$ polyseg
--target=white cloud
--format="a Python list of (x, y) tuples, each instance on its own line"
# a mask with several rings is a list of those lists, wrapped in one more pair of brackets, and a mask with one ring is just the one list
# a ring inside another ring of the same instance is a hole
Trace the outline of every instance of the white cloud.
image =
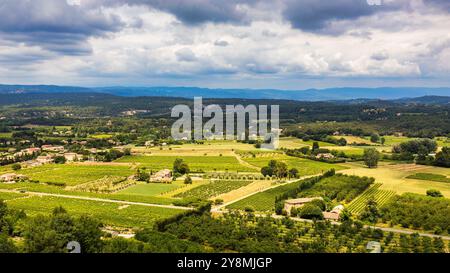
[[(340, 36), (294, 28), (282, 15), (282, 5), (272, 5), (266, 2), (256, 4), (239, 6), (239, 12), (254, 19), (244, 24), (237, 24), (224, 21), (206, 21), (201, 24), (185, 24), (169, 10), (153, 8), (141, 5), (102, 7), (102, 16), (108, 18), (120, 18), (121, 27), (100, 35), (92, 35), (72, 44), (80, 54), (63, 53), (72, 50), (67, 43), (61, 49), (57, 39), (45, 44), (20, 42), (18, 38), (4, 39), (0, 44), (0, 82), (45, 83), (95, 85), (135, 84), (148, 85), (184, 85), (254, 87), (302, 88), (311, 78), (330, 79), (329, 84), (362, 85), (373, 80), (389, 78), (421, 81), (422, 78), (436, 78), (436, 82), (450, 84), (449, 74), (450, 68), (450, 17), (448, 13), (426, 8), (377, 13), (336, 20), (327, 25), (331, 29), (339, 29)], [(0, 37), (10, 37), (11, 33), (0, 32)], [(79, 5), (72, 0), (71, 5)], [(18, 71), (26, 71), (22, 76)]]

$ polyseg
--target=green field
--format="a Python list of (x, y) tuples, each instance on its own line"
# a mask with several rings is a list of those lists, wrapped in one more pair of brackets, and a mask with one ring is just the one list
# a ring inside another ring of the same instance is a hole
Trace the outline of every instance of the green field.
[(130, 205), (130, 206), (112, 203), (95, 201), (81, 200), (46, 196), (44, 197), (32, 196), (34, 197), (11, 200), (7, 202), (10, 208), (23, 209), (29, 215), (46, 214), (51, 213), (55, 207), (62, 206), (70, 213), (74, 215), (88, 215), (100, 220), (105, 224), (124, 227), (151, 227), (155, 220), (172, 216), (183, 211), (175, 209)]
[(10, 132), (6, 132), (6, 133), (4, 132), (0, 132), (0, 138), (10, 138), (12, 137), (12, 133)]
[(92, 135), (88, 136), (91, 138), (98, 139), (108, 139), (113, 137), (113, 135), (109, 134), (97, 134), (96, 135)]
[(395, 193), (394, 191), (382, 190), (379, 189), (382, 184), (380, 183), (376, 183), (357, 198), (354, 201), (350, 203), (348, 207), (347, 207), (350, 212), (354, 214), (358, 214), (362, 212), (364, 209), (369, 199), (373, 198), (377, 203), (378, 206), (380, 207), (387, 203), (394, 195), (395, 197)]
[(431, 173), (415, 173), (417, 174), (410, 175), (405, 178), (412, 179), (425, 180), (438, 182), (449, 183), (450, 183), (450, 178), (444, 175)]
[(318, 142), (319, 146), (322, 147), (332, 147), (336, 146), (335, 144), (326, 142), (310, 140), (306, 141), (304, 141), (301, 139), (293, 137), (283, 137), (285, 138), (280, 138), (279, 142), (279, 146), (280, 148), (297, 149), (306, 146), (312, 146), (314, 142)]
[(179, 181), (174, 182), (170, 184), (164, 183), (140, 183), (137, 185), (128, 188), (119, 192), (121, 194), (135, 195), (148, 196), (154, 196), (169, 192), (184, 186), (183, 182)]
[(292, 183), (284, 185), (274, 188), (258, 193), (227, 206), (226, 208), (230, 209), (234, 209), (243, 210), (247, 208), (250, 208), (256, 211), (273, 211), (275, 204), (275, 198), (286, 191), (293, 189), (298, 187), (302, 181), (297, 181)]
[(221, 194), (229, 192), (245, 186), (253, 182), (254, 181), (248, 180), (243, 180), (239, 181), (231, 180), (219, 180), (215, 181), (211, 181), (210, 183), (199, 186), (182, 193), (175, 196), (184, 198), (193, 197), (205, 199), (220, 195)]
[(403, 142), (407, 142), (407, 141), (415, 139), (416, 138), (411, 138), (400, 136), (384, 136), (385, 140), (385, 141), (384, 145), (391, 146), (399, 144)]
[(159, 156), (126, 156), (117, 160), (117, 162), (138, 163), (142, 166), (152, 170), (156, 171), (167, 168), (172, 170), (175, 159), (180, 158), (184, 160), (189, 166), (191, 172), (220, 171), (233, 171), (250, 172), (254, 172), (254, 170), (245, 166), (241, 165), (235, 157), (229, 156)]
[(242, 158), (250, 164), (261, 168), (267, 165), (270, 160), (276, 160), (284, 162), (288, 165), (289, 168), (297, 168), (301, 176), (317, 174), (324, 172), (331, 169), (340, 170), (346, 168), (339, 165), (326, 163), (312, 160), (288, 156), (280, 154), (281, 155), (275, 155), (272, 157), (265, 157), (261, 156)]
[(4, 166), (0, 166), (0, 174), (7, 173), (12, 171), (11, 165), (8, 165)]
[(115, 193), (110, 194), (106, 193), (101, 193), (81, 192), (77, 191), (65, 190), (63, 187), (48, 185), (40, 183), (20, 182), (21, 183), (9, 184), (0, 183), (0, 189), (15, 190), (19, 191), (32, 192), (39, 192), (46, 193), (67, 195), (76, 196), (81, 196), (114, 200), (136, 202), (156, 204), (170, 205), (175, 199), (169, 198), (149, 195), (129, 194), (122, 193), (123, 191)]
[(128, 166), (107, 165), (92, 165), (70, 164), (49, 164), (33, 168), (21, 169), (18, 173), (26, 175), (32, 180), (36, 180), (42, 183), (64, 183), (68, 186), (71, 186), (80, 184), (99, 179), (105, 176), (121, 176), (126, 177), (131, 175), (135, 172)]
[(22, 197), (26, 196), (25, 194), (17, 193), (4, 192), (0, 192), (0, 200), (9, 200)]

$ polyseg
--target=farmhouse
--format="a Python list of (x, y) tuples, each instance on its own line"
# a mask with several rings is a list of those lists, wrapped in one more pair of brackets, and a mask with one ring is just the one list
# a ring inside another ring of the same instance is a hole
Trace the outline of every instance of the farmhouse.
[(334, 157), (335, 156), (330, 153), (320, 153), (316, 155), (316, 158), (319, 159), (333, 159)]
[(63, 152), (64, 150), (64, 146), (56, 146), (48, 145), (44, 145), (41, 147), (43, 151), (58, 152)]
[(43, 155), (45, 156), (39, 156), (36, 158), (36, 162), (43, 164), (45, 164), (52, 163), (54, 160), (52, 156), (48, 155)]
[(339, 205), (335, 207), (329, 212), (323, 212), (323, 214), (324, 218), (330, 220), (334, 221), (338, 221), (341, 213), (344, 208), (342, 205)]
[(70, 162), (77, 161), (82, 158), (82, 155), (81, 155), (74, 153), (65, 153), (64, 156), (66, 160)]
[(22, 179), (25, 179), (26, 177), (27, 176), (18, 174), (12, 173), (8, 173), (0, 176), (0, 182), (11, 183), (11, 182), (15, 182)]
[(22, 153), (31, 155), (31, 154), (40, 152), (42, 150), (39, 148), (33, 148), (35, 147), (31, 148), (25, 149), (21, 151)]
[(161, 170), (151, 176), (150, 181), (155, 182), (168, 182), (172, 181), (172, 171), (168, 169), (164, 169), (162, 170)]
[(313, 197), (309, 198), (305, 198), (291, 199), (285, 201), (284, 206), (284, 210), (289, 213), (290, 213), (291, 209), (294, 208), (299, 208), (308, 203), (314, 200), (323, 200), (323, 198), (321, 197)]

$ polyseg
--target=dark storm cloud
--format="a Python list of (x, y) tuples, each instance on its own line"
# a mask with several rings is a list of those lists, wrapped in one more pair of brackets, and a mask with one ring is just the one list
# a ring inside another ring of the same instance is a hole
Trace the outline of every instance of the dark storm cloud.
[(35, 46), (39, 46), (47, 50), (58, 52), (62, 54), (77, 55), (86, 54), (92, 51), (86, 41), (90, 36), (100, 36), (106, 33), (120, 30), (124, 26), (119, 17), (112, 15), (107, 15), (98, 10), (83, 9), (81, 6), (75, 6), (67, 4), (65, 0), (1, 0), (0, 5), (0, 38)]
[(354, 20), (365, 16), (369, 16), (379, 12), (392, 11), (408, 7), (408, 2), (402, 0), (388, 3), (384, 3), (381, 5), (369, 5), (366, 0), (338, 0), (328, 1), (306, 0), (287, 0), (285, 3), (285, 7), (283, 13), (283, 17), (291, 23), (292, 27), (310, 32), (324, 32), (330, 34), (337, 34), (343, 30), (341, 29), (334, 29), (331, 25), (331, 23), (345, 20)]
[(182, 0), (87, 0), (87, 3), (92, 6), (99, 5), (107, 6), (128, 5), (143, 5), (166, 12), (171, 13), (184, 23), (190, 25), (195, 25), (208, 22), (219, 23), (243, 23), (248, 19), (245, 13), (239, 7), (239, 5), (251, 5), (259, 1), (256, 0), (188, 0), (190, 1)]

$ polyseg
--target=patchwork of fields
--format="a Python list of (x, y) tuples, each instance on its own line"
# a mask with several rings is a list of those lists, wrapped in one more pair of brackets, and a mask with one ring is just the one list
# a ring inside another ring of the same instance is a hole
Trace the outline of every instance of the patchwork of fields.
[(105, 176), (120, 176), (127, 177), (133, 174), (135, 172), (128, 166), (121, 166), (106, 164), (84, 165), (86, 164), (49, 164), (37, 167), (24, 169), (20, 170), (18, 173), (28, 176), (31, 180), (35, 180), (44, 183), (64, 183), (68, 186), (72, 186), (85, 183), (99, 179)]
[[(33, 168), (26, 168), (16, 172), (27, 176), (38, 183), (24, 182), (13, 184), (0, 183), (0, 190), (8, 190), (16, 192), (0, 192), (0, 199), (5, 199), (11, 207), (25, 210), (30, 215), (51, 212), (53, 208), (60, 205), (73, 214), (88, 214), (101, 220), (108, 225), (124, 227), (142, 227), (151, 226), (155, 220), (174, 215), (182, 211), (181, 209), (127, 205), (96, 201), (66, 198), (54, 196), (36, 196), (26, 192), (36, 192), (163, 205), (170, 205), (183, 198), (195, 198), (210, 199), (223, 198), (226, 203), (231, 202), (226, 208), (243, 210), (248, 209), (263, 212), (274, 212), (275, 197), (291, 189), (297, 188), (301, 181), (273, 186), (280, 182), (258, 179), (259, 169), (267, 165), (271, 159), (286, 163), (289, 168), (298, 168), (300, 176), (318, 175), (332, 169), (344, 174), (371, 177), (376, 178), (376, 184), (365, 191), (348, 204), (349, 210), (355, 214), (360, 213), (369, 199), (373, 198), (381, 205), (386, 203), (392, 196), (406, 192), (424, 194), (429, 188), (438, 189), (445, 197), (450, 197), (450, 170), (443, 168), (406, 164), (390, 165), (384, 161), (377, 169), (368, 169), (360, 163), (331, 164), (312, 160), (288, 156), (281, 151), (257, 150), (253, 145), (228, 141), (207, 141), (203, 144), (172, 145), (161, 148), (132, 147), (133, 155), (123, 157), (111, 163), (93, 163), (51, 164)], [(198, 175), (190, 185), (184, 184), (184, 177), (167, 184), (139, 182), (135, 185), (113, 193), (104, 193), (82, 192), (73, 187), (110, 176), (126, 178), (135, 173), (137, 168), (145, 168), (154, 172), (165, 168), (171, 169), (176, 158), (182, 158), (189, 166), (191, 172), (198, 173), (210, 172), (210, 174), (227, 172), (237, 174), (236, 178), (221, 178), (215, 180), (210, 177)], [(349, 155), (361, 155), (365, 146), (337, 146), (329, 143), (319, 142), (321, 147), (342, 151)], [(305, 141), (295, 138), (284, 138), (280, 140), (281, 147), (292, 149), (312, 145), (313, 141)], [(386, 144), (376, 149), (390, 149), (390, 145), (394, 145), (408, 139), (403, 137), (386, 137)], [(370, 143), (368, 139), (347, 137), (348, 142)], [(12, 172), (11, 166), (0, 166), (0, 174)], [(45, 184), (64, 183), (66, 187)], [(233, 204), (232, 201), (251, 195)], [(97, 138), (108, 138), (99, 134)]]
[(35, 196), (27, 198), (15, 199), (8, 201), (8, 206), (13, 208), (26, 210), (27, 215), (48, 214), (52, 212), (55, 207), (62, 206), (69, 212), (74, 215), (88, 215), (100, 220), (105, 224), (123, 227), (151, 227), (154, 222), (158, 219), (169, 217), (181, 212), (183, 210), (154, 207), (149, 207), (134, 205), (122, 205), (113, 203), (105, 202), (82, 200), (47, 196), (43, 197)]
[(317, 174), (322, 173), (331, 169), (340, 170), (345, 169), (345, 167), (339, 165), (326, 163), (312, 160), (294, 157), (287, 156), (282, 154), (277, 154), (270, 157), (260, 156), (243, 158), (243, 160), (254, 166), (261, 168), (267, 165), (270, 160), (276, 160), (284, 162), (288, 165), (289, 168), (294, 168), (298, 169), (299, 173), (301, 176)]
[(445, 197), (450, 198), (450, 183), (446, 183), (428, 180), (416, 179), (412, 179), (411, 176), (417, 173), (432, 173), (446, 175), (450, 175), (450, 169), (435, 167), (410, 164), (398, 164), (396, 165), (381, 165), (377, 168), (370, 169), (365, 167), (353, 167), (349, 169), (340, 171), (341, 173), (360, 176), (374, 177), (377, 183), (382, 183), (380, 190), (386, 190), (395, 192), (396, 194), (400, 194), (408, 192), (420, 194), (424, 195), (428, 189), (435, 189), (440, 191)]
[(145, 167), (150, 170), (156, 171), (167, 168), (168, 169), (172, 169), (175, 159), (179, 158), (184, 160), (189, 166), (191, 172), (221, 171), (255, 172), (255, 170), (240, 164), (235, 156), (177, 156), (174, 154), (171, 156), (152, 156), (154, 155), (147, 156), (143, 155), (131, 156), (126, 156), (117, 160), (116, 162), (133, 163), (139, 163), (140, 167)]

